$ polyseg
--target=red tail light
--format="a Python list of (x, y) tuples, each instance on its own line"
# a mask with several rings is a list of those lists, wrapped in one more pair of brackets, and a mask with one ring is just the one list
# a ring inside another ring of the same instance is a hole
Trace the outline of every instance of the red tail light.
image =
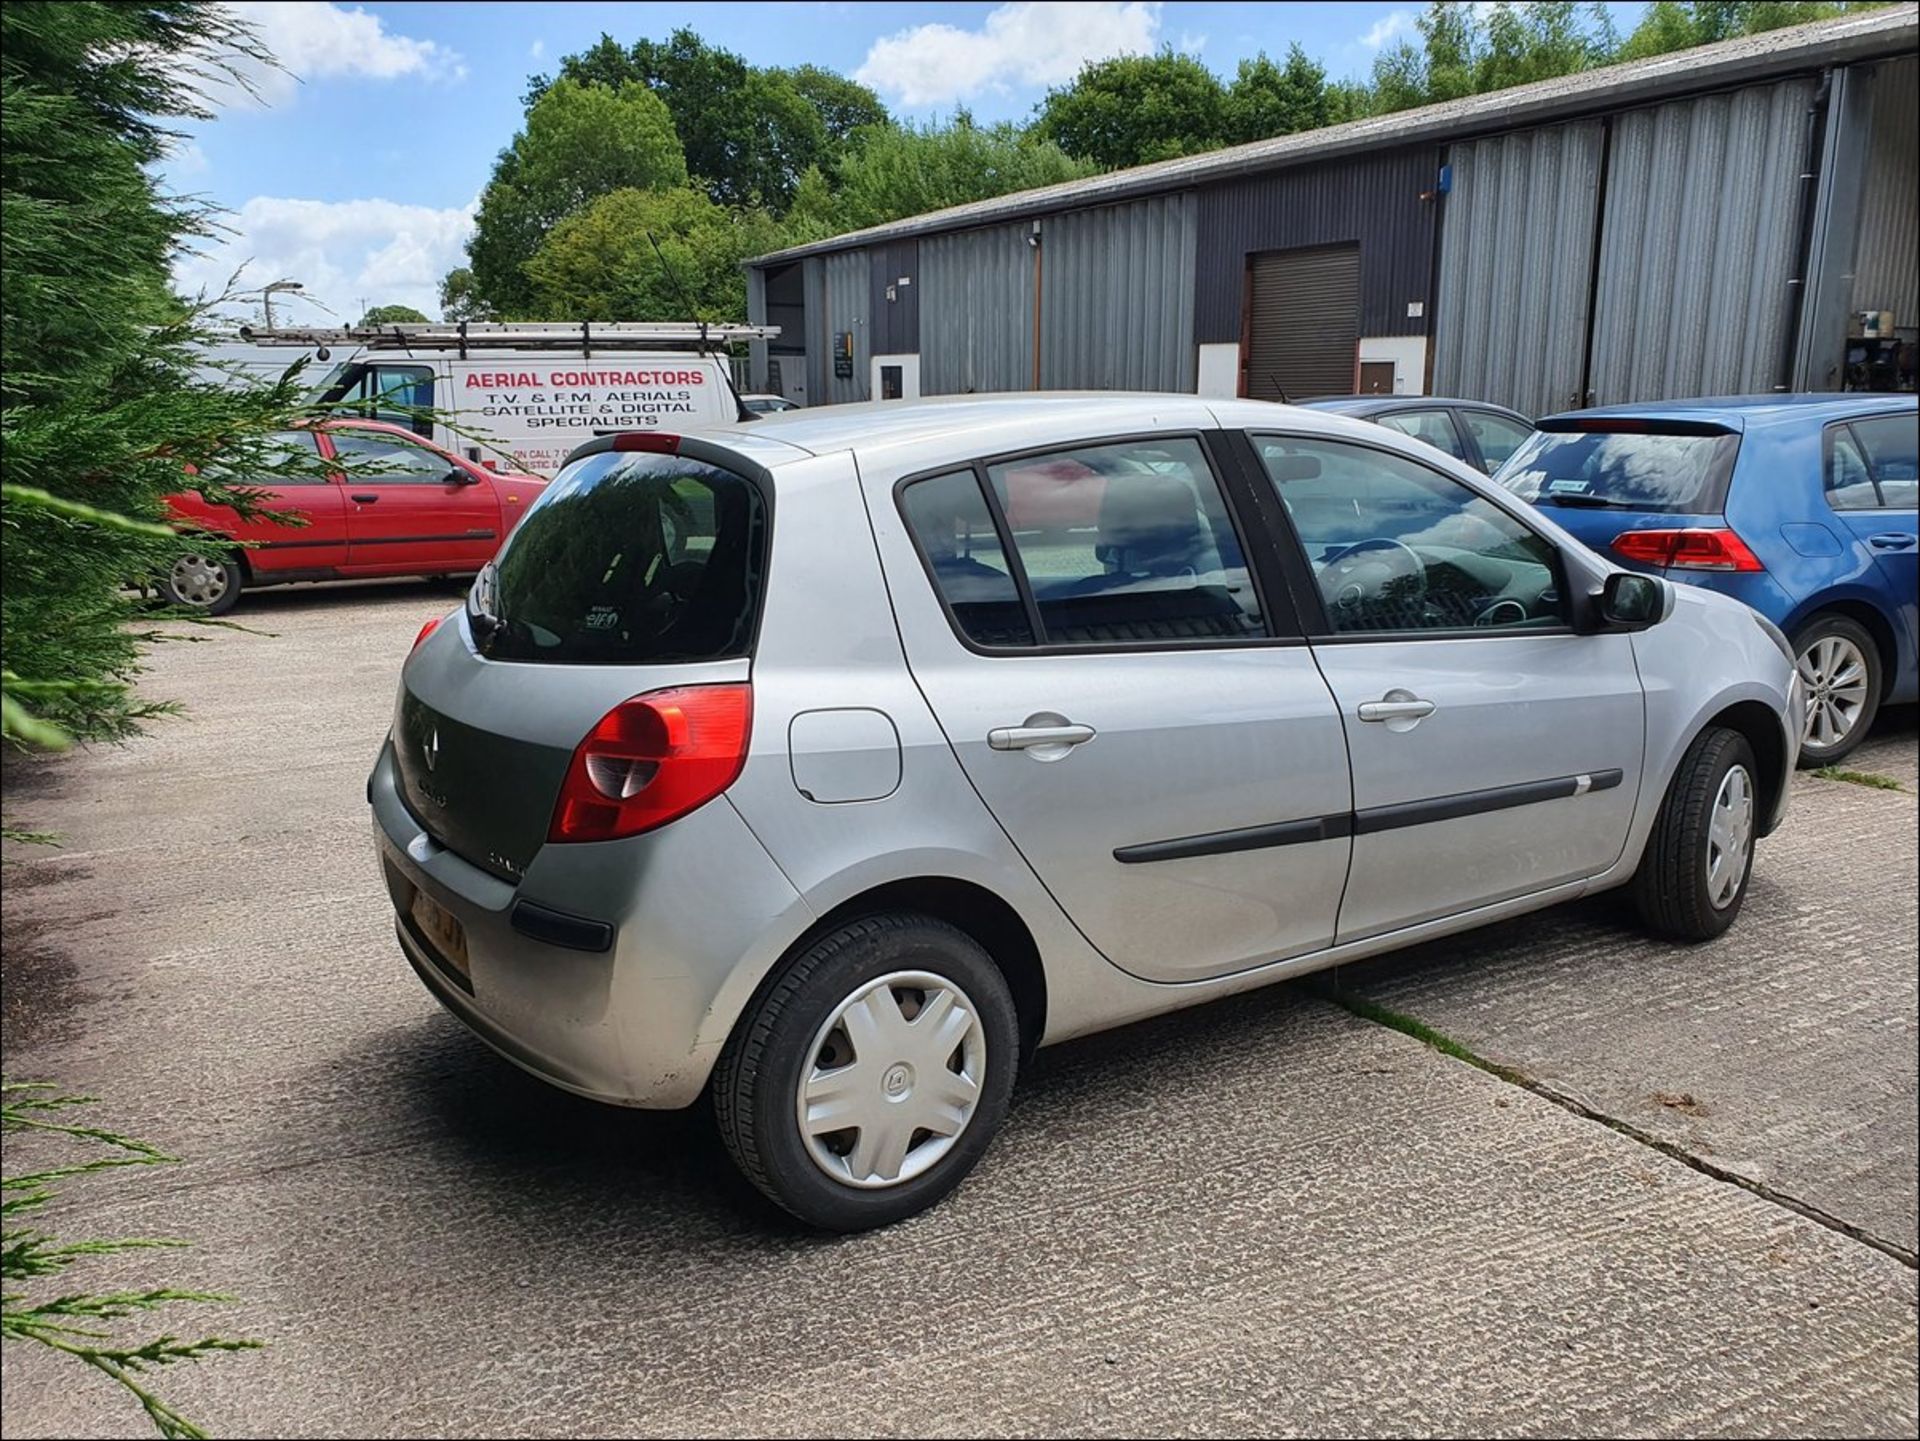
[(740, 683), (664, 689), (628, 699), (605, 715), (575, 750), (552, 818), (548, 839), (554, 842), (596, 841), (636, 835), (669, 823), (720, 795), (738, 777), (746, 756), (751, 726), (751, 686)]
[(617, 451), (644, 451), (677, 455), (681, 436), (649, 431), (623, 431), (613, 437), (613, 449)]
[(434, 617), (426, 622), (418, 632), (410, 648), (410, 652), (419, 648), (437, 628), (446, 617)]
[(1652, 566), (1734, 572), (1761, 572), (1765, 567), (1740, 537), (1728, 528), (1690, 528), (1670, 530), (1656, 529), (1627, 531), (1615, 537), (1611, 547), (1616, 553), (1629, 560)]

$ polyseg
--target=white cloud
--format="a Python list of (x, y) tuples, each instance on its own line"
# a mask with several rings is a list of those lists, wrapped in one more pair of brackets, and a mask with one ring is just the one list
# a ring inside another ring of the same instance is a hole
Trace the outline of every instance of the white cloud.
[[(228, 8), (252, 27), (258, 40), (278, 62), (279, 69), (246, 65), (242, 73), (263, 103), (279, 103), (293, 96), (300, 81), (340, 78), (383, 80), (413, 78), (434, 81), (457, 81), (466, 78), (467, 67), (461, 55), (436, 42), (390, 32), (382, 19), (357, 6), (350, 8), (320, 0), (229, 0)], [(245, 94), (232, 86), (209, 86), (209, 98), (221, 106), (244, 102)]]
[(961, 102), (983, 90), (1004, 91), (1014, 84), (1057, 85), (1071, 80), (1086, 62), (1120, 55), (1152, 53), (1157, 45), (1161, 7), (1157, 0), (1133, 0), (1129, 3), (1056, 3), (1052, 0), (1010, 0), (988, 14), (979, 30), (964, 30), (942, 23), (924, 24), (875, 41), (854, 77), (909, 107)]
[(1209, 37), (1206, 33), (1183, 32), (1174, 49), (1189, 56), (1198, 57), (1206, 45)]
[(543, 38), (536, 38), (530, 45), (528, 53), (530, 58), (537, 60), (543, 58), (545, 51), (545, 42)]
[(1361, 38), (1359, 43), (1369, 49), (1378, 50), (1415, 29), (1416, 17), (1413, 11), (1399, 9), (1388, 13), (1375, 23)]
[(464, 262), (464, 245), (471, 232), (477, 202), (455, 209), (436, 209), (375, 198), (335, 202), (261, 196), (248, 201), (225, 222), (231, 233), (222, 234), (176, 266), (176, 281), (184, 293), (218, 295), (238, 271), (237, 290), (252, 290), (285, 277), (303, 284), (301, 297), (276, 296), (277, 319), (316, 325), (347, 325), (359, 319), (361, 304), (404, 304), (437, 316), (439, 282), (447, 271)]

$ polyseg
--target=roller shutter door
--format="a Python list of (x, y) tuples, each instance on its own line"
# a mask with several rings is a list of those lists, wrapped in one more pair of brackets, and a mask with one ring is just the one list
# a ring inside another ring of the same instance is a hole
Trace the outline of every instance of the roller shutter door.
[(1254, 398), (1299, 400), (1319, 396), (1353, 393), (1359, 329), (1359, 248), (1351, 245), (1255, 254), (1250, 258), (1248, 333), (1246, 349), (1246, 394)]

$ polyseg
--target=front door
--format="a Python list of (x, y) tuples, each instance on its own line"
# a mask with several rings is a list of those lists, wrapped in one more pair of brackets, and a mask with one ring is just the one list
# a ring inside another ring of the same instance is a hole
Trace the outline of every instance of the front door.
[(1350, 844), (1338, 821), (1351, 807), (1342, 725), (1284, 598), (1261, 595), (1205, 444), (1193, 434), (1075, 445), (913, 481), (900, 491), (899, 515), (876, 514), (910, 666), (973, 785), (1046, 887), (1090, 942), (1125, 971), (1160, 982), (1201, 979), (1330, 945)]
[(499, 544), (501, 520), (495, 485), (472, 476), (443, 453), (392, 429), (334, 428), (323, 433), (345, 477), (349, 539), (347, 570), (360, 574), (466, 573), (476, 571), (491, 559)]
[(1628, 635), (1574, 635), (1566, 621), (1565, 588), (1557, 549), (1511, 513), (1457, 480), (1399, 454), (1358, 444), (1265, 434), (1253, 443), (1295, 529), (1320, 605), (1314, 653), (1338, 702), (1353, 767), (1353, 858), (1337, 930), (1340, 942), (1359, 939), (1596, 875), (1614, 865), (1624, 849), (1643, 761), (1644, 701)]

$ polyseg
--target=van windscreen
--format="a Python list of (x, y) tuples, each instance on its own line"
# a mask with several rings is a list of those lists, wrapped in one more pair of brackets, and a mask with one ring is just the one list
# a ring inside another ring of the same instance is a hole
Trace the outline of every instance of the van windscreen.
[(748, 654), (763, 585), (768, 527), (764, 500), (756, 484), (724, 468), (687, 457), (645, 452), (601, 451), (566, 466), (526, 514), (495, 560), (477, 577), (466, 606), (476, 643), (489, 659), (570, 664), (626, 665), (719, 660)]

